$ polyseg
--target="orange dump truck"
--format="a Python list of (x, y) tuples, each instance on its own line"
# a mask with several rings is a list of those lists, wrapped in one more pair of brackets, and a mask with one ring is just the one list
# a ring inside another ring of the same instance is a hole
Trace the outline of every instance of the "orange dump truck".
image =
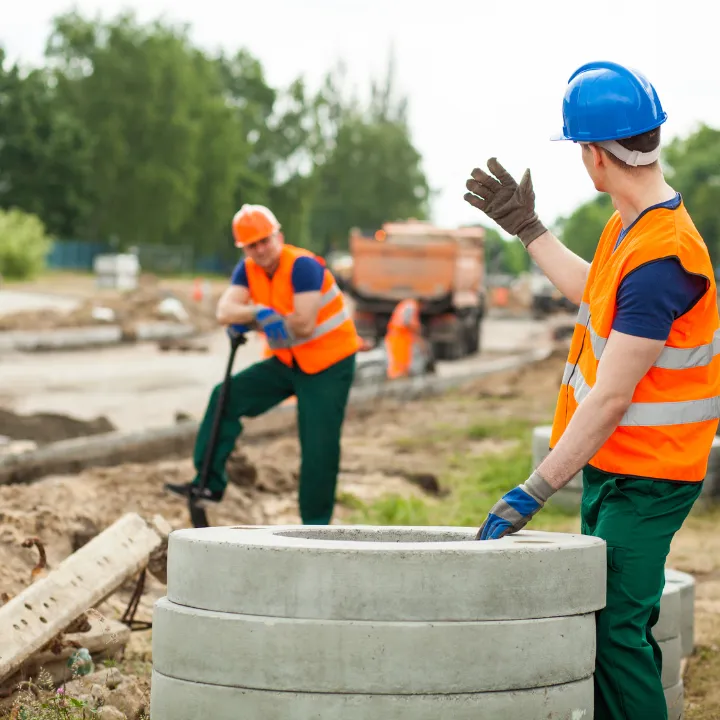
[(360, 334), (366, 339), (377, 342), (385, 335), (387, 324), (394, 308), (401, 299), (414, 298), (420, 301), (423, 332), (431, 344), (436, 359), (456, 359), (478, 352), (480, 348), (481, 325), (486, 309), (486, 294), (484, 252), (484, 229), (477, 227), (451, 229), (439, 228), (427, 223), (412, 220), (405, 222), (387, 223), (375, 233), (364, 233), (357, 229), (351, 230), (349, 245), (352, 262), (344, 288), (354, 302), (356, 323)]

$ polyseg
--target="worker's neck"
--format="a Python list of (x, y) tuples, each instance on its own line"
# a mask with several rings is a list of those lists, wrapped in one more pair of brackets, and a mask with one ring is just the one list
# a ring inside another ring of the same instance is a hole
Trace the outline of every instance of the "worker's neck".
[(641, 175), (619, 174), (613, 188), (609, 192), (613, 205), (619, 213), (622, 220), (623, 228), (627, 228), (649, 207), (671, 200), (676, 196), (676, 191), (665, 181), (663, 173), (659, 170), (649, 170)]
[(279, 259), (271, 264), (262, 268), (268, 276), (268, 277), (272, 277), (277, 269), (279, 265)]

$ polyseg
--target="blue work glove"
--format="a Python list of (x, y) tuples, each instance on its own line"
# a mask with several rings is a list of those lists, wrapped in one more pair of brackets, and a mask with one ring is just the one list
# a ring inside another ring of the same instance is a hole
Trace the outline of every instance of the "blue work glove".
[(284, 317), (272, 308), (264, 306), (260, 306), (256, 313), (256, 322), (262, 329), (266, 336), (268, 346), (272, 349), (286, 349), (292, 347), (295, 339), (287, 325)]
[(248, 333), (251, 329), (246, 325), (238, 324), (235, 324), (228, 326), (227, 331), (228, 335), (232, 338), (242, 336)]
[(506, 493), (491, 509), (485, 521), (479, 530), (475, 539), (479, 540), (498, 539), (508, 534), (512, 534), (522, 529), (543, 506), (550, 496), (556, 491), (535, 471), (525, 482)]

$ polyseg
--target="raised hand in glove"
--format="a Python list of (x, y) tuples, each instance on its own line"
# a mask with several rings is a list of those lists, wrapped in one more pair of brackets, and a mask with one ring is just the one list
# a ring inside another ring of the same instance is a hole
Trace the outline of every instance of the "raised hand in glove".
[(487, 518), (479, 530), (475, 539), (479, 540), (498, 539), (508, 534), (512, 534), (522, 529), (543, 506), (548, 499), (556, 490), (549, 485), (536, 471), (522, 484), (508, 492), (491, 509)]
[(534, 240), (547, 231), (535, 211), (535, 195), (529, 168), (525, 171), (519, 185), (514, 179), (495, 158), (490, 158), (487, 164), (492, 176), (479, 168), (475, 168), (471, 174), (473, 178), (467, 181), (466, 186), (469, 191), (463, 196), (466, 201), (483, 212), (510, 234), (518, 236), (526, 248)]
[(287, 324), (284, 316), (280, 314), (272, 308), (264, 306), (258, 306), (255, 319), (258, 326), (262, 328), (267, 340), (268, 346), (272, 349), (285, 349), (290, 348), (293, 344), (295, 339)]

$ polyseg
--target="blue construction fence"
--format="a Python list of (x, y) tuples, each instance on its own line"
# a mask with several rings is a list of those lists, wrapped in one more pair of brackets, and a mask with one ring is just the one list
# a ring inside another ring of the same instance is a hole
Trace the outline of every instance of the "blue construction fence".
[[(199, 273), (229, 275), (237, 260), (215, 255), (195, 257), (191, 247), (158, 246), (140, 245), (135, 250), (139, 259), (141, 271), (162, 274)], [(55, 240), (46, 258), (47, 269), (92, 272), (94, 259), (98, 255), (118, 252), (110, 243), (73, 240)]]

